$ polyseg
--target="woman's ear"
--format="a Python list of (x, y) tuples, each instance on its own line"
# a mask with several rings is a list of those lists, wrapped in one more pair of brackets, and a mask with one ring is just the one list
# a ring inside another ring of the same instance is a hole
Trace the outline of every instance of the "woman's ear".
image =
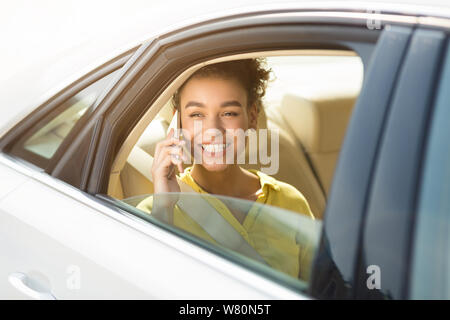
[(257, 127), (258, 113), (258, 108), (256, 102), (249, 107), (247, 111), (248, 113), (249, 124), (249, 128), (255, 129), (256, 131)]

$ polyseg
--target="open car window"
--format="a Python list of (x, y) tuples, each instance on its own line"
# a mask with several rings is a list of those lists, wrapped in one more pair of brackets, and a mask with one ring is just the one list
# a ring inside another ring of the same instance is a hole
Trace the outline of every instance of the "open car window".
[[(265, 143), (258, 144), (257, 148), (246, 150), (246, 162), (241, 166), (246, 169), (261, 170), (277, 179), (293, 186), (304, 195), (315, 217), (322, 220), (336, 164), (353, 108), (362, 86), (364, 70), (362, 60), (355, 52), (348, 50), (300, 50), (298, 56), (266, 56), (267, 65), (272, 71), (272, 77), (268, 84), (262, 106), (259, 112), (257, 123), (257, 137), (263, 137), (263, 131), (267, 132)], [(149, 123), (144, 125), (139, 135), (133, 143), (129, 153), (117, 156), (114, 168), (111, 172), (107, 195), (120, 199), (153, 192), (153, 185), (151, 171), (156, 145), (167, 137), (169, 126), (174, 120), (174, 108), (169, 98)], [(272, 146), (279, 148), (271, 151)]]

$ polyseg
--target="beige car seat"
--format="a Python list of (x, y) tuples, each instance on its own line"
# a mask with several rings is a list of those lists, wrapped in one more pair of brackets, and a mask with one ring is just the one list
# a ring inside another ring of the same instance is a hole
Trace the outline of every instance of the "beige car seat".
[(291, 133), (304, 148), (307, 155), (310, 159), (314, 168), (317, 173), (326, 193), (328, 194), (331, 184), (336, 163), (351, 114), (356, 97), (351, 95), (345, 96), (325, 96), (312, 100), (307, 100), (301, 97), (294, 95), (285, 95), (278, 110), (286, 129)]
[[(282, 118), (276, 108), (271, 106), (266, 108), (260, 112), (260, 116), (258, 120), (258, 129), (267, 128), (270, 130), (277, 130), (279, 138), (279, 165), (278, 172), (272, 175), (274, 177), (279, 180), (290, 184), (295, 187), (304, 195), (308, 202), (312, 211), (316, 218), (321, 219), (325, 208), (326, 203), (325, 196), (314, 174), (302, 149), (299, 148), (295, 139), (285, 128), (286, 126)], [(245, 168), (262, 170), (260, 169), (266, 167), (258, 162), (256, 165), (244, 165)], [(270, 147), (272, 136), (269, 131), (267, 147)], [(267, 154), (272, 154), (270, 149)]]

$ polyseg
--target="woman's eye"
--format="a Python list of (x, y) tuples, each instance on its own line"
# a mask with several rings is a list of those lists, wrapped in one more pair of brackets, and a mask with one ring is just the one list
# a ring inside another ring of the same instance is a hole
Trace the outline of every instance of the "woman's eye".
[(238, 115), (238, 113), (234, 112), (226, 112), (225, 111), (224, 116), (229, 117), (233, 117)]
[(199, 113), (193, 113), (189, 115), (191, 118), (197, 117), (201, 117), (203, 115)]

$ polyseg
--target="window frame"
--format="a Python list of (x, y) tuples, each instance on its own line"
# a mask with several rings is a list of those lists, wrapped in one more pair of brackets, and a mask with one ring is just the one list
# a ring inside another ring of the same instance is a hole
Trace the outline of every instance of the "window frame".
[[(170, 83), (145, 113), (138, 119), (136, 126), (144, 127), (145, 128), (165, 105), (166, 99), (160, 99), (160, 97), (164, 96), (168, 87), (172, 87), (173, 83)], [(213, 245), (203, 243), (200, 241), (193, 241), (192, 237), (184, 235), (183, 232), (177, 232), (176, 228), (169, 226), (166, 227), (163, 223), (158, 223), (158, 226), (177, 236), (181, 237), (187, 241), (193, 242), (201, 247), (220, 255), (221, 256), (225, 255), (217, 248), (213, 248)], [(279, 50), (263, 52), (254, 52), (250, 54), (246, 53), (227, 56), (225, 60), (232, 59), (230, 60), (248, 58), (249, 56), (270, 54), (268, 55), (272, 56), (278, 53), (282, 56), (288, 55), (293, 55), (304, 50), (303, 47), (302, 49), (288, 50)], [(277, 276), (275, 272), (267, 273), (263, 272), (264, 270), (243, 264), (243, 268), (248, 268), (272, 280), (281, 281), (280, 284), (285, 285), (290, 288), (297, 290), (303, 286), (300, 285), (292, 285), (292, 281), (287, 281), (281, 276)], [(121, 167), (115, 162), (120, 157), (125, 164), (128, 153), (124, 150), (120, 149), (116, 158), (115, 157), (114, 171)], [(113, 199), (110, 195), (99, 193), (96, 196), (114, 205), (117, 205), (117, 200)], [(189, 69), (182, 72), (174, 82), (176, 87), (183, 82), (179, 79), (187, 78), (190, 74), (185, 75), (186, 72), (195, 72)], [(358, 53), (350, 48), (333, 49), (332, 51), (340, 51)], [(134, 136), (134, 144), (138, 139), (140, 134), (133, 133), (132, 130), (129, 136)], [(233, 259), (230, 260), (242, 266), (242, 259)], [(212, 61), (208, 61), (208, 63), (213, 63), (217, 61), (222, 61), (224, 57), (217, 59), (212, 59)], [(139, 122), (146, 118), (148, 119), (145, 126)], [(328, 50), (328, 49), (319, 48), (321, 49), (314, 48), (313, 51)], [(200, 68), (203, 62), (196, 66), (190, 67), (195, 69), (195, 67)], [(127, 210), (126, 206), (121, 206), (121, 210)], [(126, 138), (125, 140), (128, 145), (132, 145)], [(365, 77), (366, 70), (364, 68), (363, 76)], [(363, 62), (362, 56), (357, 55), (361, 60)], [(301, 293), (305, 294), (307, 293), (301, 290)], [(304, 51), (308, 51), (311, 49), (307, 49)]]
[[(349, 49), (355, 51), (361, 58), (366, 69), (370, 59), (370, 55), (377, 42), (381, 30), (366, 30), (366, 19), (361, 19), (356, 25), (342, 20), (337, 21), (330, 19), (325, 26), (314, 23), (300, 23), (298, 18), (290, 24), (285, 23), (264, 20), (262, 24), (254, 26), (262, 36), (245, 48), (236, 48), (236, 35), (242, 36), (243, 28), (248, 34), (248, 38), (255, 39), (249, 32), (248, 26), (238, 26), (234, 24), (232, 29), (220, 30), (198, 35), (194, 38), (189, 37), (183, 41), (179, 34), (174, 34), (172, 42), (163, 37), (143, 45), (136, 56), (136, 63), (127, 70), (120, 87), (128, 90), (125, 96), (115, 92), (116, 101), (111, 100), (109, 105), (104, 106), (105, 119), (98, 117), (97, 127), (98, 131), (92, 158), (89, 181), (86, 186), (89, 193), (102, 197), (106, 194), (112, 163), (123, 141), (133, 127), (164, 90), (178, 75), (193, 64), (227, 55), (256, 51), (273, 51), (277, 49)], [(216, 45), (223, 44), (211, 52), (200, 52), (202, 48), (198, 46), (198, 41), (205, 40), (201, 37), (209, 37), (215, 40)], [(282, 43), (266, 44), (273, 34), (266, 31), (276, 29), (278, 37), (286, 28), (291, 28), (291, 33), (282, 38), (276, 38)], [(177, 59), (176, 50), (190, 53), (195, 52), (197, 56), (188, 56), (189, 60)], [(299, 29), (308, 35), (301, 39), (292, 39), (293, 34), (298, 34)], [(234, 32), (234, 36), (219, 42), (220, 37), (215, 36)], [(356, 260), (356, 252), (352, 260), (352, 265)], [(229, 47), (224, 50), (224, 43)], [(192, 30), (189, 30), (188, 34), (192, 35)], [(267, 25), (271, 26), (268, 30)]]

